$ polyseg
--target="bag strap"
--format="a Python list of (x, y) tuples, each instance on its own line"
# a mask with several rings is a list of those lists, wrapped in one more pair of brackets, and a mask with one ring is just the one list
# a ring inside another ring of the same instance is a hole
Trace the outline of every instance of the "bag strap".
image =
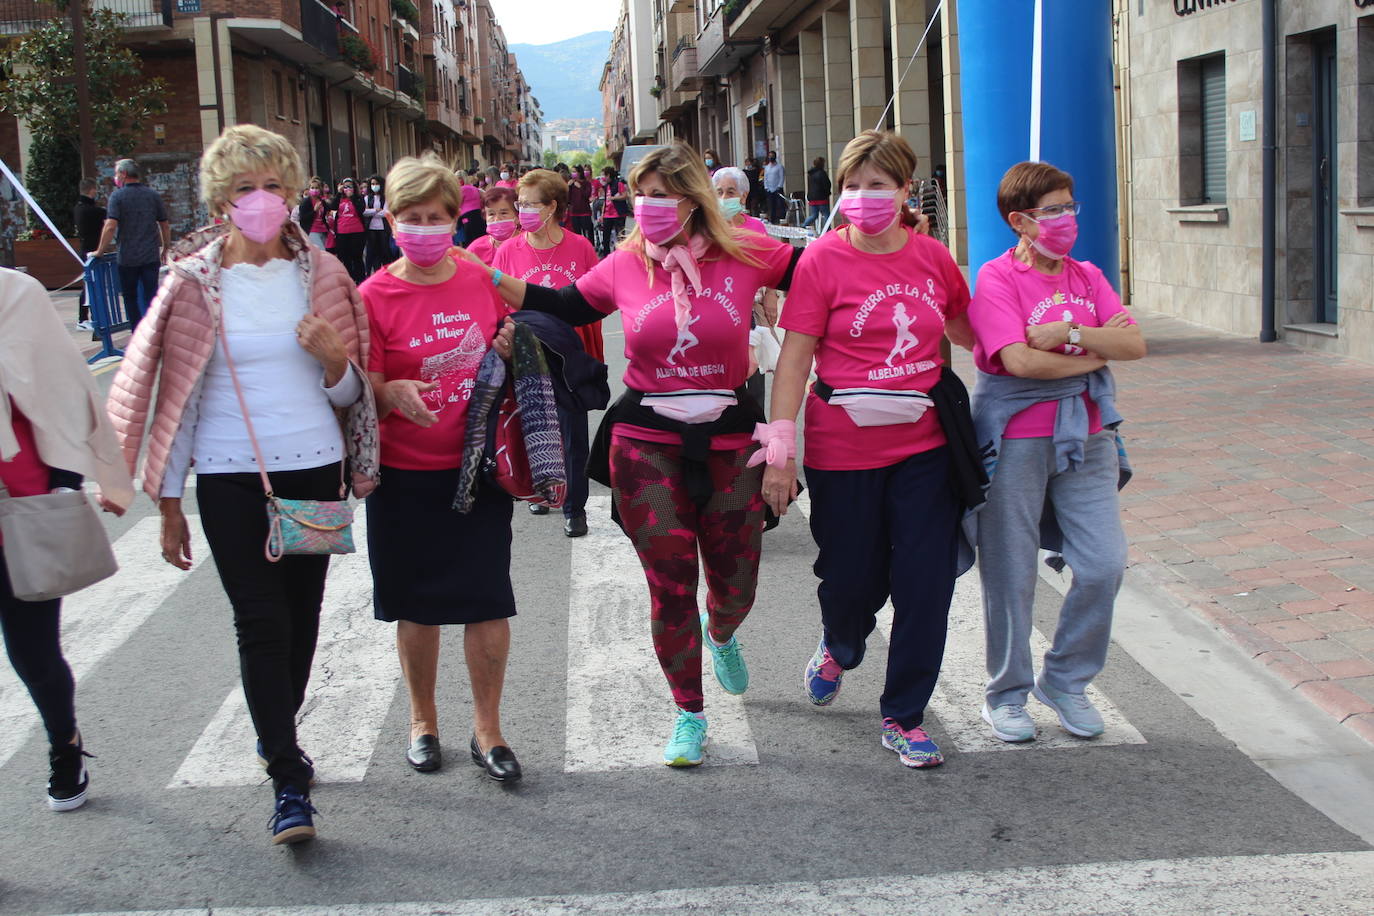
[[(224, 313), (224, 306), (221, 301), (218, 328), (226, 362), (257, 463), (260, 477), (266, 497), (270, 500), (276, 498), (265, 469), (265, 459), (258, 443), (247, 405), (230, 351)], [(340, 487), (341, 497), (346, 491), (343, 466), (344, 461), (340, 459)]]

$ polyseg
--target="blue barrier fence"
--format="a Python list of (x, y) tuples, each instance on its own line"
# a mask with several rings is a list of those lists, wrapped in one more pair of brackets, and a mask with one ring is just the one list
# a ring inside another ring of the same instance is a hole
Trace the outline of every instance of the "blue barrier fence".
[(101, 350), (87, 360), (90, 364), (109, 357), (123, 357), (124, 351), (114, 347), (112, 337), (114, 333), (128, 329), (131, 325), (125, 313), (117, 262), (117, 254), (112, 253), (88, 260), (84, 270), (84, 280), (87, 300), (97, 335), (102, 343)]

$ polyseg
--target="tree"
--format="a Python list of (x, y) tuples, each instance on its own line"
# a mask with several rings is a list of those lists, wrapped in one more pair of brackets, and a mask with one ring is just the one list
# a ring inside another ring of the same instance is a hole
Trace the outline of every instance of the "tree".
[(553, 169), (560, 161), (558, 153), (552, 150), (544, 150), (542, 157), (542, 164), (545, 169)]
[[(78, 195), (77, 177), (80, 173), (80, 154), (71, 142), (37, 133), (32, 140), (29, 152), (29, 167), (26, 171), (25, 182), (29, 191), (40, 204), (65, 237), (74, 236), (73, 211)], [(31, 228), (45, 228), (35, 212), (29, 211), (29, 224)]]
[[(78, 119), (72, 36), (67, 19), (51, 19), (0, 54), (0, 62), (6, 78), (0, 84), (0, 108), (27, 122), (34, 137), (33, 149), (56, 149), (43, 144), (65, 144), (79, 152)], [(122, 44), (124, 14), (103, 9), (86, 11), (84, 20), (92, 133), (96, 147), (122, 154), (133, 148), (149, 117), (166, 112), (166, 83), (160, 78), (145, 78), (138, 55)], [(70, 206), (63, 208), (61, 200), (46, 199), (35, 191), (34, 195), (60, 226), (70, 217)], [(79, 177), (79, 164), (66, 174), (67, 183), (74, 185)]]

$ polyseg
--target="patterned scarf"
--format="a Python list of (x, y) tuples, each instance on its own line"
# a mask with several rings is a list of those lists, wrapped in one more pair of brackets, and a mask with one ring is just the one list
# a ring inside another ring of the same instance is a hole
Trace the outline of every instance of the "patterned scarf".
[[(566, 493), (566, 477), (554, 390), (542, 344), (526, 325), (516, 324), (511, 372), (520, 431), (528, 462), (533, 492), (550, 505), (560, 505)], [(459, 485), (451, 508), (463, 514), (469, 513), (475, 503), (478, 484), (487, 456), (487, 433), (492, 410), (498, 410), (507, 387), (507, 366), (493, 348), (487, 352), (478, 368), (466, 421)]]
[(649, 257), (663, 266), (670, 273), (672, 294), (674, 299), (676, 327), (680, 333), (689, 326), (692, 309), (690, 299), (686, 292), (687, 283), (691, 284), (694, 291), (699, 293), (701, 286), (699, 261), (711, 247), (706, 239), (698, 235), (692, 235), (687, 245), (675, 245), (668, 249), (644, 239), (644, 248)]

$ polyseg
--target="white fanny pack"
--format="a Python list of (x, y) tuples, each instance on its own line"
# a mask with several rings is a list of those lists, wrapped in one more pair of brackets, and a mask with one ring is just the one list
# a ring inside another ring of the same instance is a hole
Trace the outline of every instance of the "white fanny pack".
[(719, 418), (726, 409), (737, 404), (738, 400), (733, 390), (725, 389), (685, 389), (676, 391), (647, 393), (642, 395), (640, 403), (665, 418), (689, 424), (709, 423)]
[(826, 401), (832, 405), (842, 407), (858, 427), (869, 427), (916, 423), (928, 408), (935, 404), (924, 392), (865, 388), (849, 388), (845, 389), (834, 389)]

